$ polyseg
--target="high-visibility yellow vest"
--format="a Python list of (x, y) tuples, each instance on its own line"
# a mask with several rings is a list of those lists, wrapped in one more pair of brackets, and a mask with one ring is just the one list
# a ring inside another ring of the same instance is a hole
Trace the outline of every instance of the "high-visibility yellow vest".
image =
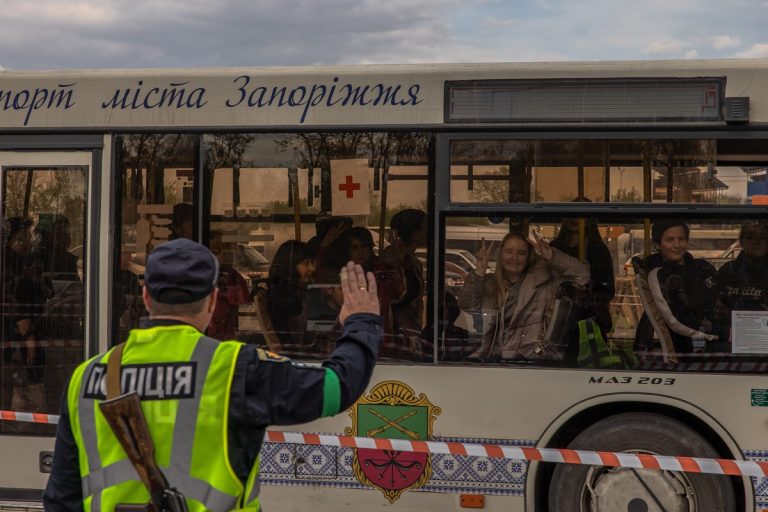
[[(155, 447), (155, 459), (171, 485), (184, 495), (190, 511), (258, 510), (258, 460), (244, 486), (233, 470), (228, 455), (228, 420), (231, 386), (236, 360), (242, 344), (238, 342), (220, 342), (204, 336), (188, 324), (132, 330), (122, 355), (121, 389), (123, 393), (137, 390)], [(109, 351), (82, 363), (74, 373), (68, 389), (68, 402), (72, 432), (77, 443), (85, 511), (111, 511), (120, 503), (147, 503), (151, 497), (97, 406), (106, 395), (106, 368)]]
[(577, 359), (578, 366), (582, 368), (598, 368), (630, 369), (636, 366), (637, 361), (634, 354), (620, 348), (611, 342), (606, 342), (599, 327), (593, 318), (577, 321), (579, 332), (579, 351)]

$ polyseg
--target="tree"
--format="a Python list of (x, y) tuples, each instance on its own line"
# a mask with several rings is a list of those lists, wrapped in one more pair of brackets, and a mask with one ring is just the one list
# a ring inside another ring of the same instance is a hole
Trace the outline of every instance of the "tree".
[(618, 189), (615, 195), (611, 196), (611, 202), (621, 202), (625, 203), (638, 202), (642, 202), (642, 198), (641, 195), (635, 187), (633, 187), (628, 192), (625, 188)]

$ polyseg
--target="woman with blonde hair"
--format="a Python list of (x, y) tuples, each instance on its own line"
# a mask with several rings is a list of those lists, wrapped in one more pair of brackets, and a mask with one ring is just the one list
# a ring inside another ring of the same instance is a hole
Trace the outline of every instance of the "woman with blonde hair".
[(498, 251), (496, 270), (491, 274), (486, 274), (492, 247), (486, 246), (484, 238), (477, 254), (477, 268), (468, 275), (458, 297), (460, 308), (469, 311), (480, 311), (484, 317), (494, 319), (485, 331), (481, 347), (469, 357), (475, 359), (560, 359), (562, 354), (554, 351), (546, 335), (553, 311), (558, 287), (563, 281), (569, 281), (578, 286), (586, 286), (590, 280), (589, 266), (553, 247), (541, 239), (534, 244), (525, 239), (520, 233), (509, 233), (502, 240)]

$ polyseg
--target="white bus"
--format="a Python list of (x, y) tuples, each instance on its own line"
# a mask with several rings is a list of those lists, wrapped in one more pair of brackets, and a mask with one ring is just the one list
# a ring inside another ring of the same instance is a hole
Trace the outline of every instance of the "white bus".
[[(390, 339), (367, 391), (350, 412), (299, 427), (306, 432), (755, 460), (768, 460), (768, 353), (762, 262), (754, 263), (749, 305), (732, 299), (732, 287), (712, 271), (710, 295), (664, 283), (697, 305), (694, 330), (708, 331), (710, 342), (681, 340), (663, 354), (663, 322), (641, 329), (645, 312), (637, 279), (618, 272), (629, 256), (617, 242), (624, 234), (653, 233), (653, 224), (675, 218), (692, 229), (732, 232), (768, 221), (768, 60), (359, 66), (285, 68), (35, 72), (0, 71), (0, 211), (3, 216), (1, 410), (55, 414), (68, 376), (77, 363), (121, 341), (144, 314), (139, 292), (147, 253), (174, 235), (216, 243), (233, 284), (244, 283), (253, 295), (281, 244), (288, 240), (310, 241), (328, 216), (384, 234), (394, 213), (408, 208), (427, 212), (426, 281), (415, 278), (416, 257), (401, 265), (413, 273), (387, 298)], [(457, 510), (480, 503), (493, 511), (600, 510), (736, 511), (768, 509), (768, 481), (758, 479), (441, 455), (425, 456), (267, 443), (261, 454), (262, 499), (272, 511), (319, 509), (358, 511), (391, 504), (398, 511)], [(546, 357), (472, 357), (493, 324), (486, 311), (456, 305), (462, 287), (447, 289), (445, 255), (454, 250), (478, 251), (482, 238), (498, 241), (508, 230), (555, 241), (572, 218), (578, 226), (574, 256), (594, 265), (592, 247), (603, 247), (610, 260), (592, 268), (593, 291), (574, 298), (561, 286), (558, 304), (576, 301), (581, 309), (558, 324), (551, 316)], [(50, 467), (55, 427), (0, 419), (0, 501), (38, 502)], [(624, 368), (583, 367), (575, 322), (600, 313), (605, 340), (634, 359)], [(267, 345), (265, 310), (237, 293), (211, 333)], [(327, 353), (328, 322), (310, 318), (290, 325), (291, 344), (273, 332), (286, 351), (301, 359), (318, 360)], [(318, 269), (347, 254), (348, 241), (343, 234), (318, 256)], [(319, 296), (308, 293), (297, 316), (312, 316)]]

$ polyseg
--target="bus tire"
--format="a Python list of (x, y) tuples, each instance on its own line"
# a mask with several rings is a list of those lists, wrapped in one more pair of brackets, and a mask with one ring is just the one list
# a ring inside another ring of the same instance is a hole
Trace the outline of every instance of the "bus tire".
[[(736, 509), (733, 485), (729, 477), (709, 474), (678, 473), (566, 464), (557, 464), (550, 482), (548, 505), (549, 511), (566, 512), (581, 512), (593, 510), (619, 510), (631, 512), (660, 509), (646, 489), (651, 489), (667, 510), (680, 510), (702, 512), (732, 512)], [(701, 435), (683, 423), (663, 415), (651, 413), (623, 413), (602, 420), (585, 429), (568, 445), (569, 449), (621, 452), (625, 451), (667, 455), (676, 455), (718, 458), (719, 454)], [(592, 503), (597, 499), (597, 507)]]

